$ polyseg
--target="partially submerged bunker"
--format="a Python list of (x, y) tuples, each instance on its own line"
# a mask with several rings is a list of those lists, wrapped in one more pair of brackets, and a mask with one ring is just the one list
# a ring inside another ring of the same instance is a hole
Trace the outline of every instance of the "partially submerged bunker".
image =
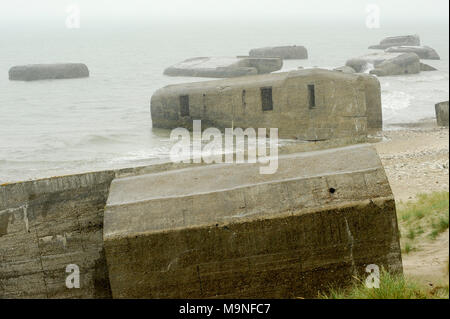
[(198, 57), (185, 60), (169, 67), (164, 70), (164, 75), (173, 76), (207, 77), (216, 78), (226, 78), (250, 75), (264, 74), (280, 70), (282, 68), (283, 62), (281, 58), (247, 57), (249, 56), (240, 56), (236, 57)]
[(89, 71), (88, 67), (84, 64), (80, 63), (61, 63), (59, 64), (37, 64), (17, 66), (12, 67), (9, 71), (9, 80), (14, 81), (35, 81), (42, 80), (61, 79), (65, 79), (82, 78), (89, 77)]
[(449, 101), (446, 101), (435, 104), (435, 109), (437, 124), (439, 126), (445, 127), (449, 127)]
[[(393, 272), (402, 272), (402, 266), (394, 199), (382, 165), (374, 148), (367, 145), (281, 155), (277, 174), (261, 176), (258, 164), (225, 164), (203, 165), (166, 163), (144, 167), (82, 174), (0, 185), (0, 298), (170, 298), (313, 297), (331, 284), (348, 286), (355, 275), (364, 275), (366, 266), (372, 263)], [(69, 289), (66, 285), (67, 265), (78, 265), (80, 272), (80, 289)], [(170, 183), (174, 178), (183, 182), (176, 184)]]
[(369, 46), (369, 49), (385, 49), (396, 46), (420, 46), (420, 37), (417, 35), (407, 35), (403, 36), (394, 36), (385, 38), (378, 43), (380, 44)]
[(368, 75), (356, 75), (319, 69), (308, 69), (264, 75), (242, 77), (231, 79), (172, 85), (167, 86), (155, 92), (151, 100), (151, 111), (153, 127), (172, 129), (178, 127), (192, 128), (193, 120), (201, 120), (208, 125), (221, 129), (234, 127), (247, 128), (278, 128), (280, 137), (311, 141), (345, 138), (364, 138), (367, 134), (368, 129), (382, 129), (381, 95), (379, 82), (375, 77)]

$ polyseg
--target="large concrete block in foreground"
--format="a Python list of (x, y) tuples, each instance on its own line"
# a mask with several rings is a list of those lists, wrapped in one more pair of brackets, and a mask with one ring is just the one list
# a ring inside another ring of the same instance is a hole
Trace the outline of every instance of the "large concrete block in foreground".
[(80, 63), (66, 63), (62, 64), (40, 64), (17, 66), (12, 67), (9, 71), (9, 79), (13, 81), (33, 81), (51, 79), (63, 79), (80, 78), (89, 77), (89, 71), (88, 67), (84, 64)]
[(268, 47), (258, 48), (250, 50), (249, 55), (252, 57), (279, 57), (283, 59), (308, 59), (308, 53), (307, 49), (303, 46), (298, 46), (294, 45), (292, 46), (288, 46)]
[(379, 76), (404, 75), (402, 74), (415, 74), (419, 73), (421, 69), (420, 64), (420, 60), (417, 54), (413, 53), (405, 53), (393, 58), (385, 61), (377, 65), (374, 69), (369, 72), (372, 74)]
[(372, 263), (394, 272), (402, 272), (402, 266), (394, 199), (384, 171), (376, 152), (371, 146), (361, 145), (342, 148), (280, 156), (278, 172), (272, 175), (260, 175), (257, 164), (222, 164), (156, 173), (113, 180), (104, 216), (104, 244), (112, 295), (116, 298), (269, 298), (314, 297), (319, 290), (325, 290), (330, 284), (349, 285), (354, 275), (364, 275), (366, 266)]

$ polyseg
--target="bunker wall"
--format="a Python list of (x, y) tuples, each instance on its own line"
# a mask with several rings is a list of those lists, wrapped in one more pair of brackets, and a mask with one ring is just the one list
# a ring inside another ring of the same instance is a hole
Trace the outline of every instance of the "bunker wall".
[[(249, 128), (268, 128), (275, 127), (279, 129), (279, 137), (284, 138), (294, 138), (302, 140), (324, 140), (332, 138), (340, 138), (352, 136), (365, 136), (367, 132), (367, 118), (366, 101), (373, 103), (376, 99), (376, 93), (366, 97), (366, 91), (377, 88), (361, 78), (355, 77), (339, 80), (325, 78), (320, 75), (308, 77), (294, 77), (281, 80), (262, 82), (259, 86), (251, 84), (228, 87), (222, 87), (219, 82), (215, 88), (189, 87), (184, 88), (180, 86), (176, 89), (160, 90), (152, 96), (151, 109), (153, 127), (168, 128), (185, 127), (192, 130), (192, 120), (201, 119), (206, 127), (213, 126), (221, 129), (234, 127)], [(188, 96), (188, 112), (181, 113), (181, 96)], [(271, 97), (268, 108), (264, 108), (263, 95), (262, 91), (268, 89)]]

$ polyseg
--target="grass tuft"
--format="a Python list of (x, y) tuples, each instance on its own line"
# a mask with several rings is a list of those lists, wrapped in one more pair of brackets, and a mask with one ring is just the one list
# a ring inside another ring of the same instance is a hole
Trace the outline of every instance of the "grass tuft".
[(379, 288), (368, 288), (363, 280), (356, 278), (352, 286), (346, 289), (330, 289), (327, 294), (319, 294), (319, 298), (324, 299), (443, 299), (448, 299), (449, 294), (448, 290), (448, 286), (444, 287), (437, 287), (432, 290), (427, 290), (423, 288), (418, 284), (405, 279), (400, 275), (394, 275), (382, 269), (380, 273), (380, 279)]
[(403, 250), (406, 254), (417, 249), (414, 248), (419, 240), (426, 238), (434, 240), (442, 233), (446, 231), (449, 227), (449, 192), (435, 192), (428, 194), (418, 194), (416, 200), (404, 203), (400, 203), (397, 210)]

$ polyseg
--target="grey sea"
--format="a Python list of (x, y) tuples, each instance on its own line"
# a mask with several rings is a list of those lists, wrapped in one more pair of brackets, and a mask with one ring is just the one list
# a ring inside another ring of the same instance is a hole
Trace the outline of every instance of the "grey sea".
[[(380, 41), (383, 37), (395, 35), (420, 34), (422, 44), (432, 46), (441, 55), (441, 60), (425, 61), (439, 70), (412, 75), (381, 78), (384, 125), (386, 129), (396, 129), (395, 124), (412, 123), (434, 117), (434, 103), (449, 99), (449, 68), (448, 25), (383, 25), (378, 29), (368, 29), (362, 20), (360, 24), (310, 23), (294, 20), (268, 23), (208, 21), (193, 23), (143, 22), (132, 24), (83, 24), (80, 29), (67, 29), (63, 23), (58, 27), (30, 26), (22, 28), (0, 28), (0, 183), (106, 169), (145, 165), (168, 158), (171, 145), (169, 130), (153, 130), (150, 115), (150, 99), (154, 91), (165, 85), (206, 79), (163, 76), (163, 71), (166, 67), (190, 57), (203, 56), (226, 56), (245, 55), (253, 47), (295, 44), (307, 46), (310, 59), (285, 61), (283, 70), (313, 67), (332, 68), (344, 65), (347, 59), (371, 52), (367, 47)], [(28, 82), (13, 82), (8, 80), (8, 70), (14, 64), (77, 62), (88, 64), (91, 74), (90, 78), (67, 80)]]

